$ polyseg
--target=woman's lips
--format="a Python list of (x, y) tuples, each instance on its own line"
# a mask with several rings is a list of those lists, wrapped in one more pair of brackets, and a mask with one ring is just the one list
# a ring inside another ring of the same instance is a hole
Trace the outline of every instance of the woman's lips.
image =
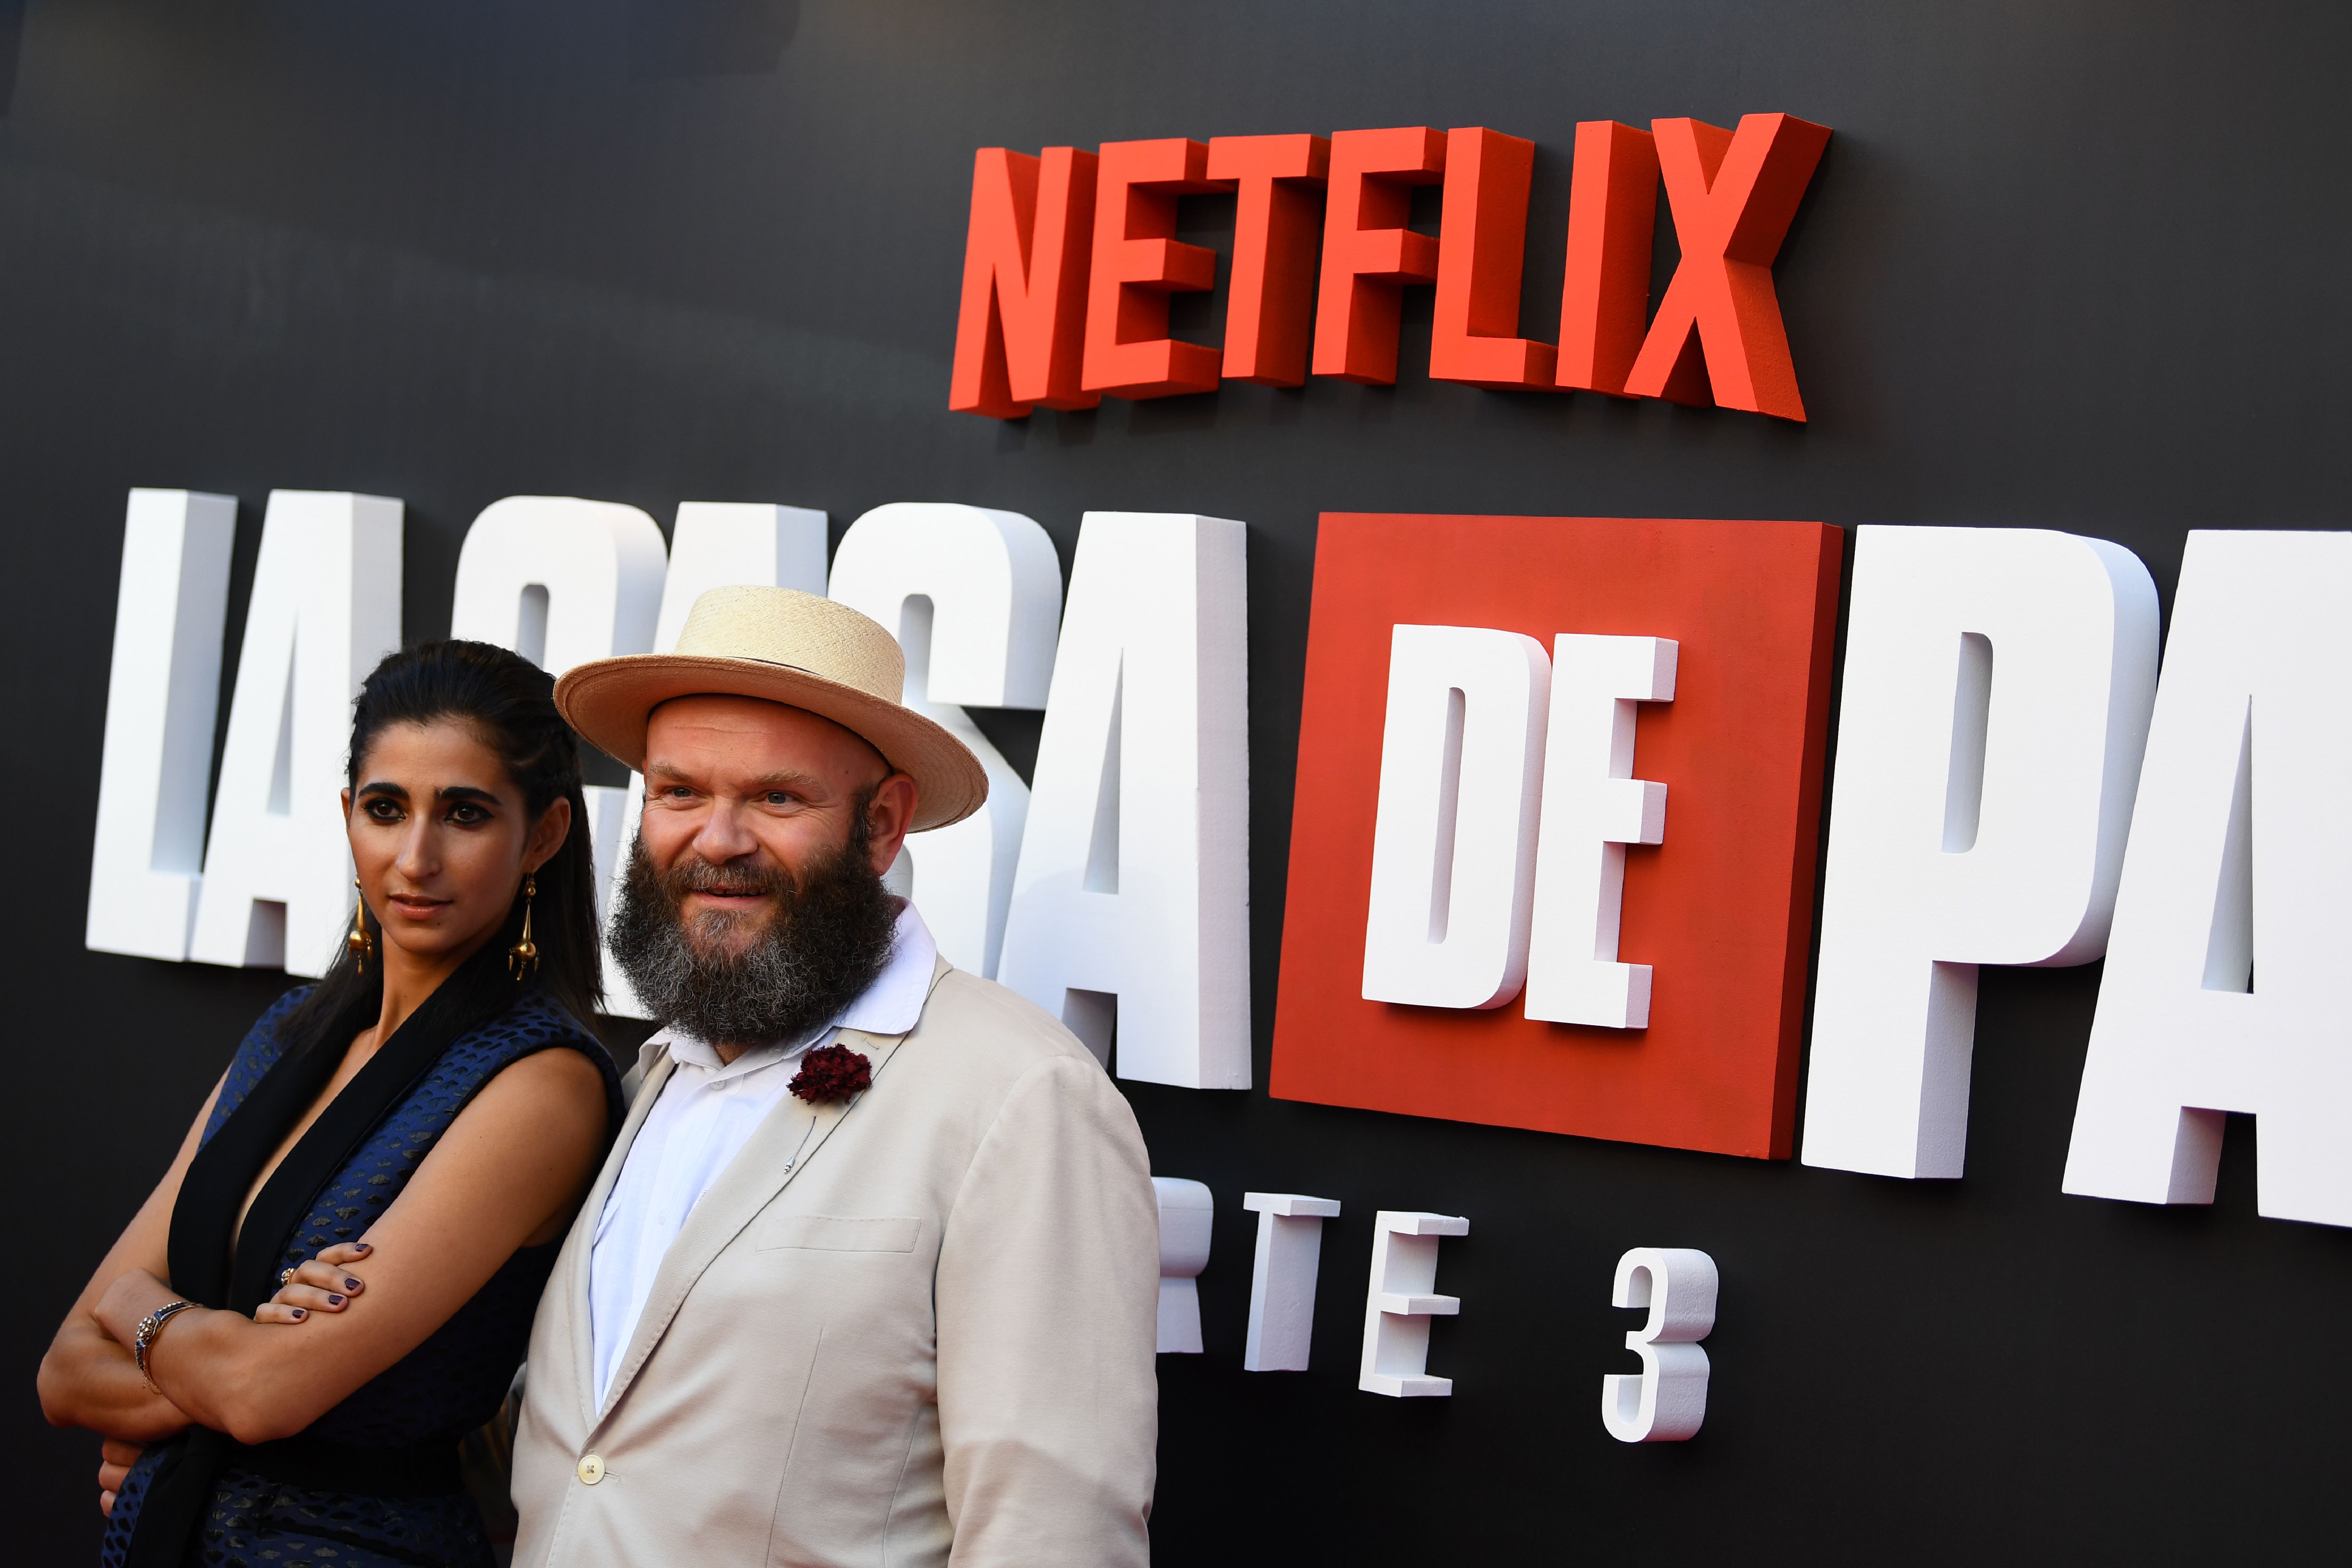
[(391, 895), (386, 901), (394, 910), (413, 919), (429, 918), (447, 907), (453, 900), (436, 900), (406, 895)]

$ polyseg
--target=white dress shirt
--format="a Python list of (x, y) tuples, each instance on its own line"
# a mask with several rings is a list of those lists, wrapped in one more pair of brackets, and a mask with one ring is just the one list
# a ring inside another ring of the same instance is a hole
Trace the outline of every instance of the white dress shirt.
[(590, 1304), (596, 1402), (601, 1409), (615, 1368), (629, 1343), (662, 1261), (700, 1197), (725, 1170), (761, 1122), (779, 1106), (803, 1055), (847, 1027), (878, 1035), (899, 1035), (914, 1028), (929, 991), (936, 957), (935, 942), (911, 902), (901, 902), (891, 958), (871, 985), (831, 1023), (799, 1041), (761, 1044), (724, 1063), (711, 1045), (668, 1028), (647, 1038), (639, 1059), (649, 1066), (665, 1048), (677, 1066), (633, 1143), (597, 1223), (591, 1258)]

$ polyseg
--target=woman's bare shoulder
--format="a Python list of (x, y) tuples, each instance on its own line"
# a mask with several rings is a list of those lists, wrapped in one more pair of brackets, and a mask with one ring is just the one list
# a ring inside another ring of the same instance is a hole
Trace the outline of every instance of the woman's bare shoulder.
[(549, 1116), (582, 1121), (601, 1133), (608, 1110), (604, 1074), (583, 1049), (556, 1044), (532, 1052), (505, 1066), (485, 1084), (457, 1121), (461, 1125), (480, 1111), (495, 1121), (520, 1116), (543, 1130)]
[[(601, 1069), (578, 1049), (551, 1047), (520, 1058), (496, 1073), (457, 1116), (384, 1218), (387, 1225), (409, 1211), (446, 1207), (477, 1214), (487, 1201), (502, 1215), (525, 1218), (524, 1231), (535, 1234), (542, 1220), (570, 1203), (602, 1155), (609, 1131), (607, 1090)], [(524, 1238), (508, 1237), (506, 1251)]]

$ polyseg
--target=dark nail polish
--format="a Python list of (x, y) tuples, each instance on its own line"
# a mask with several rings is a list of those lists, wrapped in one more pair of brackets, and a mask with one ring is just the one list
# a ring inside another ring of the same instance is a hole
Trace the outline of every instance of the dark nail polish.
[(362, 1254), (373, 1251), (372, 1244), (360, 1243), (355, 1245), (357, 1250)]
[(307, 1310), (299, 1308), (291, 1309), (291, 1315), (298, 1321), (307, 1317)]
[(362, 1281), (355, 1278), (347, 1278), (344, 1282), (346, 1289), (352, 1291), (356, 1291), (362, 1288)]
[(341, 1306), (345, 1303), (345, 1296), (331, 1293), (327, 1297), (331, 1305)]

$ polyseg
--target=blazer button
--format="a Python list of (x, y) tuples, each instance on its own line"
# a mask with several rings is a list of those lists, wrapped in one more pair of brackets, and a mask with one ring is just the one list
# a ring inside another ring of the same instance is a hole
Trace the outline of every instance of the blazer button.
[(605, 1474), (604, 1464), (600, 1456), (593, 1452), (582, 1458), (577, 1466), (577, 1476), (584, 1485), (593, 1486), (599, 1483)]

